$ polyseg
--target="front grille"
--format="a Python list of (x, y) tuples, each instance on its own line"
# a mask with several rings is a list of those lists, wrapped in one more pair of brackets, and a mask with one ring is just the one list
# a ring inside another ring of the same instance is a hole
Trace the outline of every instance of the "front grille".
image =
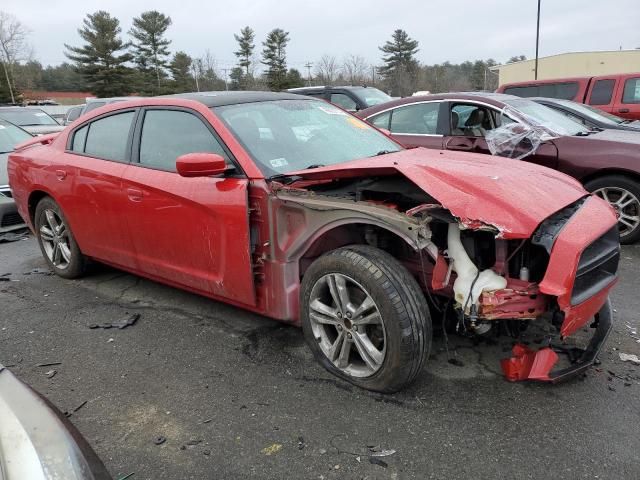
[(571, 300), (572, 305), (580, 304), (607, 286), (616, 278), (620, 254), (619, 233), (617, 224), (596, 240), (585, 249), (581, 255), (573, 288)]
[(0, 222), (0, 227), (8, 227), (21, 224), (25, 222), (23, 220), (21, 217), (18, 213), (8, 213), (3, 216)]

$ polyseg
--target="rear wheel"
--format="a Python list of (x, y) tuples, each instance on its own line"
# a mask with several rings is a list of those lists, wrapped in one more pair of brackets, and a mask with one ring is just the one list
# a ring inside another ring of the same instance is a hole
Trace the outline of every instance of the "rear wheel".
[(609, 175), (589, 181), (585, 184), (585, 188), (602, 198), (611, 204), (618, 214), (618, 224), (621, 243), (626, 244), (634, 243), (640, 239), (640, 184), (630, 178), (620, 175)]
[(329, 252), (315, 261), (306, 272), (302, 282), (301, 295), (301, 318), (305, 338), (315, 357), (328, 371), (362, 388), (388, 393), (400, 390), (414, 380), (421, 370), (429, 354), (432, 334), (431, 321), (426, 300), (416, 281), (405, 268), (386, 252), (367, 246), (351, 246)]
[(75, 278), (81, 276), (84, 272), (86, 261), (76, 242), (65, 216), (58, 204), (51, 197), (45, 197), (37, 204), (34, 219), (34, 225), (38, 241), (43, 255), (52, 270), (58, 275), (64, 278)]

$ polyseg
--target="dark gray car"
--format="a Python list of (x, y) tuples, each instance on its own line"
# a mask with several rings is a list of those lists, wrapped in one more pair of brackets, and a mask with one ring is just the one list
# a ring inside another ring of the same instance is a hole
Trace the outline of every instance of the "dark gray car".
[(20, 127), (34, 135), (41, 135), (58, 132), (62, 131), (65, 127), (61, 125), (49, 115), (41, 109), (32, 107), (2, 107), (0, 110), (0, 118)]

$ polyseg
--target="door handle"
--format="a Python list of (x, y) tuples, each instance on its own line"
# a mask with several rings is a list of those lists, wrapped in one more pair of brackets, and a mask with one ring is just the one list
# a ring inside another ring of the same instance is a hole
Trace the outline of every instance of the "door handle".
[(127, 195), (129, 199), (130, 200), (136, 202), (141, 202), (143, 197), (143, 192), (140, 190), (131, 188), (127, 188)]
[(56, 177), (61, 181), (65, 179), (67, 175), (67, 173), (63, 170), (56, 170), (55, 173), (56, 173)]
[(622, 108), (617, 111), (620, 113), (629, 113), (630, 109), (628, 108)]

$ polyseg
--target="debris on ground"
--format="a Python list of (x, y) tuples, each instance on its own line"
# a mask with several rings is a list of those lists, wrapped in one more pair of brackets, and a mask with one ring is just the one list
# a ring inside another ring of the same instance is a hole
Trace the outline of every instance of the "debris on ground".
[(456, 358), (451, 358), (447, 360), (448, 363), (453, 365), (455, 366), (462, 367), (464, 366), (464, 362)]
[(118, 478), (118, 480), (126, 480), (134, 475), (134, 472), (128, 474)]
[(369, 457), (369, 463), (376, 465), (378, 465), (384, 468), (388, 468), (388, 464), (384, 461), (379, 458), (375, 457)]
[(203, 453), (206, 457), (207, 456), (211, 455), (211, 450), (206, 449), (206, 450), (203, 451)]
[(166, 437), (162, 436), (158, 436), (153, 439), (153, 443), (156, 445), (161, 445), (165, 443), (166, 441)]
[(298, 439), (298, 449), (301, 450), (305, 448), (306, 444), (304, 438), (301, 436), (299, 436)]
[(379, 445), (366, 445), (367, 451), (356, 452), (343, 449), (335, 445), (334, 440), (338, 437), (342, 436), (346, 437), (346, 434), (337, 434), (332, 437), (329, 443), (338, 453), (342, 453), (351, 455), (357, 457), (383, 457), (390, 456), (396, 453), (396, 450), (392, 449), (384, 449)]
[(50, 379), (54, 377), (56, 375), (57, 371), (54, 369), (52, 369), (45, 373), (45, 376)]
[(629, 362), (635, 365), (640, 365), (640, 359), (637, 355), (633, 354), (628, 354), (620, 352), (619, 355), (620, 360), (624, 362)]
[(262, 449), (261, 452), (265, 455), (270, 456), (275, 454), (281, 450), (282, 449), (282, 445), (283, 444), (275, 443), (271, 445)]
[(68, 418), (69, 417), (70, 417), (75, 413), (77, 412), (87, 404), (88, 402), (89, 401), (85, 400), (71, 411), (72, 412), (66, 411), (64, 412), (64, 416)]
[(44, 367), (61, 365), (63, 363), (61, 362), (51, 362), (47, 363), (42, 363), (36, 364), (36, 367)]
[(191, 446), (195, 446), (203, 442), (199, 439), (195, 439), (187, 442), (186, 445)]
[(28, 272), (24, 272), (23, 275), (41, 275), (52, 276), (56, 274), (52, 271), (48, 269), (38, 268), (36, 268)]
[(10, 242), (14, 242), (28, 237), (29, 233), (28, 229), (23, 229), (25, 230), (21, 230), (14, 232), (7, 232), (0, 234), (0, 243)]
[(210, 419), (207, 419), (201, 422), (204, 424), (207, 424), (213, 421), (213, 418), (208, 418)]
[(93, 324), (88, 327), (91, 329), (96, 329), (100, 328), (105, 329), (115, 328), (122, 329), (135, 324), (141, 315), (137, 313), (136, 314), (132, 314), (120, 320), (113, 322), (109, 323), (97, 324)]

